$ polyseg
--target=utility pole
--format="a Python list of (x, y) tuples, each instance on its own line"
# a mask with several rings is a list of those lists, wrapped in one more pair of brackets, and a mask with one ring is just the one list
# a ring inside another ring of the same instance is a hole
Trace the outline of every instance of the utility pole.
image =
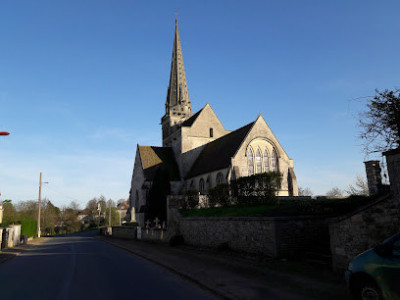
[(39, 189), (38, 206), (38, 212), (37, 229), (37, 235), (40, 239), (41, 233), (40, 225), (41, 213), (41, 192), (42, 184), (48, 184), (48, 182), (42, 182), (42, 172), (40, 172)]
[(111, 198), (109, 201), (109, 227), (111, 227)]
[(100, 226), (100, 221), (101, 207), (100, 203), (98, 203), (98, 209), (97, 207), (98, 215), (98, 230)]

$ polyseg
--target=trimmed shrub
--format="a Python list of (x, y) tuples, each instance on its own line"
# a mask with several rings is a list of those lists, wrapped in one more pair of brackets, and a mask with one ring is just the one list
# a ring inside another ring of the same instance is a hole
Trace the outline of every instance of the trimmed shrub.
[(20, 221), (21, 225), (21, 236), (27, 235), (25, 236), (33, 237), (37, 235), (37, 221), (35, 220), (22, 220)]
[(215, 187), (210, 189), (208, 192), (208, 197), (209, 205), (210, 207), (219, 206), (227, 206), (231, 204), (230, 201), (229, 193), (230, 189), (228, 184), (220, 184)]
[(276, 192), (280, 189), (281, 185), (282, 178), (282, 174), (278, 172), (265, 172), (267, 173), (256, 174), (251, 176), (245, 177), (241, 177), (231, 183), (232, 194), (238, 198), (238, 204), (247, 205), (266, 203), (275, 201), (276, 197)]
[(186, 192), (186, 196), (187, 196), (185, 200), (184, 205), (185, 209), (193, 209), (197, 207), (199, 203), (199, 196), (197, 191), (195, 190), (190, 190)]

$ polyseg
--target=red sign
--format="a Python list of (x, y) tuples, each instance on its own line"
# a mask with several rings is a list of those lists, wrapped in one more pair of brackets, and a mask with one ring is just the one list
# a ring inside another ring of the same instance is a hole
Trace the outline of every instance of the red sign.
[(0, 132), (0, 135), (9, 135), (11, 133), (7, 132)]

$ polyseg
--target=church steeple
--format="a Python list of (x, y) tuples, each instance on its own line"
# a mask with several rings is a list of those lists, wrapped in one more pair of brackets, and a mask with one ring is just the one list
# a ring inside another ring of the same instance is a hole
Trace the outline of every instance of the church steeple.
[(187, 113), (191, 113), (191, 104), (189, 96), (183, 59), (177, 19), (175, 21), (175, 36), (174, 40), (172, 57), (169, 84), (166, 102), (166, 114), (168, 114), (170, 110), (173, 110)]
[(173, 48), (169, 83), (165, 105), (165, 114), (161, 120), (163, 135), (163, 146), (171, 146), (172, 135), (180, 128), (182, 122), (192, 116), (190, 99), (187, 84), (180, 39), (177, 20), (175, 20), (175, 34)]

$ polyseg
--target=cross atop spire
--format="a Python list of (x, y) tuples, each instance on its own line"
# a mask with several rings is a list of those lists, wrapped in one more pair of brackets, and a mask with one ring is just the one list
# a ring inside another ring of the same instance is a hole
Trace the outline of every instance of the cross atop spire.
[(171, 110), (178, 111), (183, 114), (191, 114), (191, 104), (189, 96), (183, 59), (179, 33), (178, 28), (178, 21), (179, 20), (175, 19), (175, 34), (172, 57), (169, 85), (168, 90), (166, 102), (166, 114), (168, 114)]

